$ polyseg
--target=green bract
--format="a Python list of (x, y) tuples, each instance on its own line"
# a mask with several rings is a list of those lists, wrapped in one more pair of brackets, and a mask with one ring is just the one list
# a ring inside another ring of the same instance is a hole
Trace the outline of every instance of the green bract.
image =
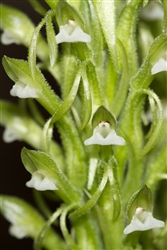
[(105, 107), (102, 106), (98, 108), (94, 114), (92, 120), (92, 124), (93, 128), (94, 128), (98, 125), (100, 121), (106, 121), (110, 123), (111, 127), (115, 129), (116, 127), (116, 119), (112, 113), (108, 111)]
[(135, 213), (136, 208), (140, 207), (147, 211), (152, 212), (153, 204), (152, 195), (150, 190), (145, 184), (141, 189), (132, 195), (132, 196), (128, 202), (127, 207), (127, 214), (130, 221)]

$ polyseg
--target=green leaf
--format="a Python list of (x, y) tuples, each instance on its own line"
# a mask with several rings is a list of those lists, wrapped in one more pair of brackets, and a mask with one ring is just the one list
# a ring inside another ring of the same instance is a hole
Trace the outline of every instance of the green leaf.
[(82, 90), (81, 88), (81, 96), (82, 94), (83, 93), (82, 100), (83, 98), (83, 118), (81, 128), (82, 129), (86, 126), (90, 119), (92, 112), (92, 104), (91, 97), (89, 89), (89, 82), (86, 74), (86, 70), (85, 65), (82, 65), (81, 69), (81, 73), (83, 86), (83, 92)]
[[(150, 188), (155, 190), (159, 181), (166, 178), (167, 168), (166, 156), (167, 154), (167, 144), (165, 140), (165, 145), (160, 149), (157, 150), (157, 152), (154, 152), (155, 157), (154, 155), (152, 162), (149, 162), (149, 165), (147, 165), (146, 172), (146, 180), (145, 180), (147, 184)], [(165, 135), (163, 134), (165, 137), (166, 135), (165, 133)]]
[(101, 181), (100, 184), (97, 189), (89, 200), (81, 207), (72, 213), (72, 214), (68, 217), (72, 219), (76, 219), (76, 218), (85, 214), (94, 206), (95, 206), (100, 196), (106, 185), (108, 177), (108, 175), (107, 171), (105, 171)]
[(39, 2), (38, 0), (28, 0), (31, 5), (36, 12), (43, 16), (44, 16), (47, 11)]
[(129, 72), (131, 77), (132, 76), (137, 72), (138, 66), (138, 59), (136, 51), (137, 51), (136, 31), (136, 27), (138, 18), (139, 10), (143, 0), (138, 0), (140, 1), (128, 1), (126, 5), (124, 7), (120, 15), (117, 27), (117, 34), (118, 38), (124, 46), (126, 53), (128, 56), (128, 65), (130, 72)]
[(50, 8), (55, 9), (59, 1), (60, 0), (49, 1), (51, 0), (45, 0), (45, 1), (49, 6)]
[(50, 16), (48, 16), (46, 23), (46, 29), (47, 39), (49, 47), (50, 61), (51, 67), (54, 67), (56, 60), (58, 52), (56, 41), (55, 34), (52, 22), (52, 17)]
[(166, 51), (167, 43), (167, 34), (161, 34), (161, 35), (157, 37), (151, 45), (146, 57), (138, 71), (136, 75), (132, 79), (131, 83), (133, 88), (137, 89), (142, 88), (147, 88), (150, 84), (154, 78), (156, 76), (151, 75), (151, 68), (152, 68), (154, 63), (158, 61), (161, 57), (165, 55)]
[(64, 114), (68, 111), (74, 101), (75, 98), (77, 94), (81, 78), (81, 75), (80, 68), (77, 73), (73, 84), (69, 94), (68, 95), (65, 99), (65, 100), (59, 107), (54, 114), (52, 118), (51, 123), (54, 123), (62, 118)]
[(94, 4), (97, 15), (102, 29), (103, 34), (107, 44), (111, 58), (114, 68), (117, 73), (118, 70), (118, 66), (116, 50), (116, 27), (115, 8), (115, 1), (109, 1), (105, 0), (103, 1), (99, 1), (93, 0), (93, 4)]
[(89, 47), (91, 48), (93, 59), (96, 65), (96, 69), (98, 66), (100, 70), (101, 67), (103, 58), (103, 52), (102, 54), (103, 48), (103, 36), (101, 28), (98, 17), (97, 17), (94, 5), (93, 5), (92, 1), (86, 0), (87, 1), (83, 1), (80, 7), (80, 10), (84, 18), (86, 29), (87, 27), (88, 34), (90, 34), (91, 38), (91, 43), (89, 43)]
[(50, 156), (43, 152), (30, 150), (23, 148), (21, 153), (21, 157), (26, 170), (32, 174), (34, 171), (39, 170), (43, 171), (44, 175), (45, 175), (49, 176), (55, 180), (58, 189), (56, 192), (65, 202), (69, 203), (78, 202), (79, 196), (79, 192), (73, 187), (64, 174), (56, 163)]
[(43, 130), (42, 138), (43, 150), (45, 153), (50, 154), (50, 146), (52, 138), (53, 130), (53, 123), (51, 127), (51, 122), (52, 118), (50, 118), (45, 124)]
[(93, 113), (95, 112), (98, 107), (104, 104), (104, 100), (103, 99), (101, 86), (96, 69), (96, 66), (90, 61), (89, 61), (86, 66), (86, 71), (89, 84), (90, 88), (91, 97), (92, 101), (92, 109)]
[[(37, 236), (35, 240), (34, 247), (35, 250), (41, 250), (42, 248), (43, 243), (47, 234), (47, 233), (50, 229), (51, 224), (59, 217), (62, 212), (63, 207), (62, 207), (58, 209), (50, 216), (49, 220), (44, 224), (44, 225), (40, 232)], [(67, 249), (64, 243), (64, 247), (63, 245), (63, 241), (62, 244), (62, 249)], [(56, 246), (57, 248), (57, 245)]]
[(113, 204), (112, 207), (113, 213), (112, 217), (113, 221), (117, 221), (115, 220), (118, 219), (119, 216), (121, 211), (121, 194), (119, 185), (118, 181), (117, 172), (117, 163), (115, 158), (111, 156), (108, 162), (108, 175), (111, 191), (112, 195), (111, 199), (112, 198), (111, 204)]
[[(160, 101), (158, 97), (155, 93), (148, 90), (147, 92), (145, 89), (146, 93), (148, 92), (150, 99), (151, 97), (150, 105), (152, 109), (153, 113), (153, 122), (150, 131), (149, 136), (149, 140), (145, 146), (144, 147), (141, 153), (142, 156), (148, 153), (155, 145), (159, 139), (159, 134), (160, 136), (163, 121), (162, 106)], [(153, 102), (153, 105), (151, 101), (155, 101), (155, 102), (157, 106), (157, 111), (155, 111), (155, 107), (153, 107), (154, 103)]]
[[(118, 85), (115, 90), (113, 99), (110, 101), (112, 101), (111, 106), (111, 110), (113, 110), (117, 118), (118, 116), (122, 110), (125, 104), (125, 100), (126, 101), (129, 84), (129, 74), (128, 61), (128, 57), (124, 46), (121, 42), (120, 40), (117, 40), (119, 56), (122, 60), (120, 62), (121, 74), (120, 79)], [(105, 94), (110, 97), (111, 94), (109, 93), (112, 92), (112, 87), (108, 86), (108, 87), (106, 90), (108, 93)], [(108, 85), (110, 84), (112, 86), (111, 81)]]
[(77, 245), (74, 241), (70, 234), (69, 234), (66, 221), (67, 213), (72, 210), (76, 207), (76, 204), (72, 204), (70, 205), (64, 209), (60, 218), (60, 227), (64, 237), (66, 241), (69, 248), (75, 250), (81, 250), (80, 246)]

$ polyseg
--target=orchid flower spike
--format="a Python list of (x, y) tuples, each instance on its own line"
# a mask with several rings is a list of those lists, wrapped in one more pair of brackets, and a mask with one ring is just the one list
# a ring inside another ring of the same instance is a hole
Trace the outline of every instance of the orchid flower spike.
[(93, 137), (92, 135), (89, 139), (85, 140), (84, 144), (87, 145), (95, 144), (102, 145), (125, 145), (125, 140), (121, 137), (117, 135), (114, 129), (113, 129), (108, 121), (100, 121), (98, 126), (95, 127), (93, 133)]
[(38, 171), (35, 171), (32, 175), (32, 177), (26, 184), (27, 187), (34, 188), (37, 190), (41, 191), (52, 190), (56, 190), (58, 189), (55, 184), (53, 180), (52, 179), (48, 177), (43, 175), (43, 174)]
[(10, 93), (12, 96), (16, 96), (20, 98), (38, 98), (38, 96), (35, 91), (36, 90), (34, 90), (25, 84), (19, 81), (17, 81), (10, 91)]
[(167, 71), (167, 60), (166, 60), (163, 58), (162, 58), (154, 64), (151, 70), (151, 74), (153, 75), (163, 71)]
[(151, 212), (147, 211), (141, 207), (137, 207), (134, 216), (132, 218), (131, 222), (124, 230), (124, 234), (128, 234), (133, 232), (136, 231), (143, 231), (148, 230), (154, 228), (159, 228), (164, 227), (164, 222), (153, 218), (153, 216)]
[(57, 44), (65, 42), (71, 43), (69, 42), (91, 42), (91, 37), (80, 28), (75, 21), (71, 20), (69, 20), (67, 24), (63, 25), (60, 26), (60, 31), (56, 36), (56, 40)]

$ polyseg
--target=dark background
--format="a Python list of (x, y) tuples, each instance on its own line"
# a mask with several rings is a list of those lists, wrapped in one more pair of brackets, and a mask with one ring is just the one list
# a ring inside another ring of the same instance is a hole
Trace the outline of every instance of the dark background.
[[(32, 189), (26, 188), (25, 184), (30, 178), (30, 174), (26, 171), (22, 163), (20, 158), (20, 154), (22, 147), (27, 145), (25, 143), (16, 141), (12, 143), (5, 144), (2, 140), (2, 136), (4, 129), (3, 127), (0, 127), (0, 178), (0, 182), (1, 194), (16, 196), (26, 200), (32, 204), (34, 204)], [(32, 244), (32, 240), (28, 238), (26, 239), (19, 240), (13, 237), (8, 234), (8, 229), (10, 225), (1, 215), (0, 220), (0, 231), (1, 235), (0, 240), (0, 248), (3, 250), (29, 250), (33, 249)], [(21, 10), (26, 13), (35, 24), (38, 24), (41, 19), (41, 16), (35, 12), (27, 0), (25, 1), (22, 0), (16, 1), (1, 0), (1, 3), (12, 6)], [(12, 58), (23, 59), (27, 59), (27, 48), (17, 45), (12, 44), (7, 46), (0, 44), (0, 50), (1, 62), (3, 56), (6, 55)], [(0, 91), (1, 99), (5, 99), (17, 103), (18, 98), (10, 96), (9, 92), (14, 83), (9, 79), (4, 70), (0, 62)]]

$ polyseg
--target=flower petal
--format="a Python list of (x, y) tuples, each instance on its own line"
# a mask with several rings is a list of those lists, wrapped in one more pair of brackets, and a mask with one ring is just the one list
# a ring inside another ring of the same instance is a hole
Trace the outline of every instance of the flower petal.
[(134, 231), (141, 231), (146, 230), (144, 228), (144, 224), (137, 218), (133, 219), (132, 219), (131, 223), (125, 228), (123, 232), (125, 233), (123, 234), (128, 234)]
[(167, 61), (163, 58), (162, 58), (157, 62), (155, 63), (151, 70), (151, 74), (153, 75), (160, 72), (165, 71), (167, 71)]
[(11, 225), (9, 228), (9, 232), (10, 234), (18, 239), (21, 239), (25, 237), (26, 235), (27, 237), (27, 231), (26, 233), (25, 227), (23, 227), (16, 225)]
[(35, 91), (28, 86), (18, 81), (18, 82), (15, 83), (10, 91), (10, 93), (12, 96), (16, 96), (20, 98), (38, 98), (38, 96)]
[(5, 143), (10, 143), (16, 140), (20, 140), (19, 139), (13, 130), (7, 127), (6, 127), (3, 134), (3, 139)]
[(20, 44), (18, 40), (14, 38), (11, 34), (5, 31), (4, 31), (1, 36), (1, 43), (4, 45), (9, 45), (15, 43), (16, 44)]
[(130, 224), (124, 229), (124, 234), (128, 234), (134, 231), (143, 231), (155, 228), (159, 228), (164, 227), (164, 222), (153, 218), (152, 214), (151, 212), (147, 212), (147, 216), (144, 222), (142, 222), (135, 216), (132, 220)]
[(35, 189), (40, 191), (51, 190), (57, 190), (57, 188), (51, 179), (47, 177), (43, 177), (43, 175), (37, 172), (34, 172), (31, 179), (26, 184), (27, 187), (35, 188)]
[(91, 38), (90, 35), (89, 35), (83, 31), (80, 27), (77, 26), (71, 34), (68, 33), (64, 27), (65, 26), (60, 26), (60, 31), (56, 36), (56, 40), (57, 44), (65, 42), (91, 42)]
[(86, 140), (85, 140), (84, 144), (87, 145), (97, 144), (100, 145), (125, 145), (125, 140), (121, 137), (117, 136), (117, 135), (114, 130), (110, 130), (112, 131), (104, 138), (100, 133), (95, 131), (93, 134), (93, 136)]
[(151, 213), (149, 213), (149, 215), (146, 219), (144, 223), (145, 225), (145, 229), (146, 227), (145, 231), (146, 230), (153, 228), (159, 228), (164, 227), (165, 223), (163, 221), (159, 220), (158, 220), (154, 218), (153, 217)]
[(122, 137), (118, 136), (117, 135), (115, 131), (113, 129), (112, 132), (111, 131), (107, 137), (107, 141), (112, 143), (108, 144), (108, 145), (112, 144), (113, 145), (125, 145), (125, 141)]

